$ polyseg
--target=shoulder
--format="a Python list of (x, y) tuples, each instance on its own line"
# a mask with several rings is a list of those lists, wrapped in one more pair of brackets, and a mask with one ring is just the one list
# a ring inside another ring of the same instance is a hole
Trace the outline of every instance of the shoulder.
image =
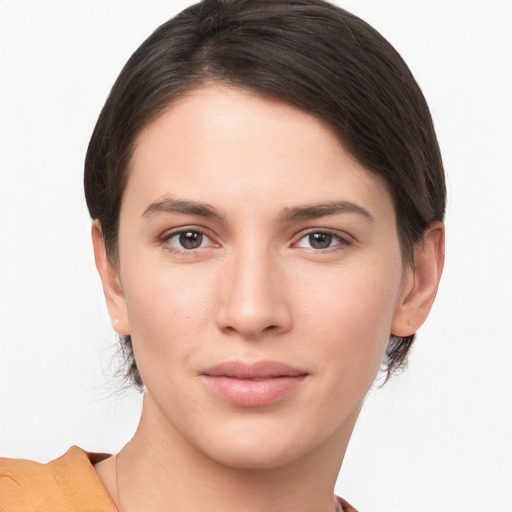
[(341, 510), (344, 512), (357, 512), (357, 510), (342, 498), (341, 497), (337, 497), (337, 499), (339, 503), (341, 506)]
[(46, 464), (20, 459), (0, 458), (0, 511), (5, 512), (37, 511), (67, 512), (77, 512), (95, 510), (106, 512), (115, 512), (116, 509), (92, 466), (90, 456), (78, 447), (74, 446), (61, 457)]

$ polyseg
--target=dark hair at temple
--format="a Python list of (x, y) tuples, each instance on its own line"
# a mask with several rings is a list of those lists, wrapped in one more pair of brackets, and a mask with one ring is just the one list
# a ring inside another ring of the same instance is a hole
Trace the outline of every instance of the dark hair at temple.
[[(393, 197), (404, 264), (412, 263), (414, 245), (419, 242), (430, 224), (444, 217), (446, 191), (442, 161), (428, 106), (414, 78), (399, 54), (376, 30), (354, 15), (321, 0), (206, 0), (188, 8), (160, 27), (140, 46), (127, 63), (115, 83), (99, 117), (90, 142), (85, 163), (85, 192), (90, 215), (100, 222), (107, 252), (114, 265), (118, 263), (117, 241), (121, 200), (129, 175), (129, 166), (135, 142), (141, 131), (177, 98), (207, 83), (218, 82), (250, 90), (291, 104), (326, 121), (333, 129), (346, 149), (366, 168), (384, 178)], [(405, 338), (391, 337), (385, 363), (388, 375), (404, 364), (413, 336)], [(131, 376), (140, 386), (141, 380), (133, 356), (130, 337), (125, 337)]]

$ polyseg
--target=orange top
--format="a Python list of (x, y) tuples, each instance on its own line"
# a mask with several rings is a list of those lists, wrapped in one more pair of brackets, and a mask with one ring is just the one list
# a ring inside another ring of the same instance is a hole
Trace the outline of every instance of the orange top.
[(42, 464), (28, 460), (0, 458), (0, 512), (116, 512), (118, 511), (92, 465), (107, 457), (107, 454), (88, 454), (74, 445), (63, 456), (46, 464)]
[[(118, 512), (116, 507), (92, 465), (110, 456), (106, 454), (88, 453), (73, 445), (63, 456), (46, 464), (37, 463), (29, 460), (0, 458), (0, 512)], [(344, 512), (358, 512), (341, 498), (337, 498)]]

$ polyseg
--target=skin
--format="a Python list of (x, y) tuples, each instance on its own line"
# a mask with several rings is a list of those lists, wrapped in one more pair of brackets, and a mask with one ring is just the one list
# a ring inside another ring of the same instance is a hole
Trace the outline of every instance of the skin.
[[(95, 467), (120, 510), (175, 510), (333, 511), (333, 487), (364, 397), (378, 372), (390, 334), (411, 335), (424, 322), (435, 296), (443, 264), (443, 225), (433, 224), (415, 251), (415, 268), (403, 263), (391, 195), (382, 179), (363, 168), (342, 146), (324, 122), (288, 105), (240, 89), (212, 85), (193, 91), (173, 104), (139, 135), (121, 208), (119, 239), (119, 266), (112, 265), (105, 254), (99, 224), (92, 224), (95, 255), (110, 313), (119, 334), (131, 334), (137, 363), (146, 387), (142, 417), (135, 436), (118, 455), (118, 486), (113, 457)], [(278, 401), (259, 407), (238, 406), (220, 398), (205, 384), (204, 369), (226, 361), (254, 362), (264, 360), (278, 361), (300, 369), (306, 376), (295, 390)], [(184, 248), (180, 230), (195, 233), (197, 248)], [(186, 211), (176, 211), (176, 200), (188, 202)], [(208, 207), (208, 212), (190, 208), (190, 202)]]

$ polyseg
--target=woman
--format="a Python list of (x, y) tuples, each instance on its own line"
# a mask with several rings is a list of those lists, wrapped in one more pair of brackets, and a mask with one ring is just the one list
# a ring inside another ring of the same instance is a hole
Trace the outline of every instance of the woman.
[(85, 193), (93, 224), (92, 233), (95, 256), (113, 326), (127, 348), (130, 378), (145, 389), (142, 417), (136, 435), (117, 455), (97, 457), (75, 448), (48, 466), (9, 460), (2, 461), (2, 510), (258, 510), (355, 510), (334, 493), (334, 484), (363, 400), (384, 360), (389, 376), (404, 363), (415, 333), (427, 316), (435, 296), (443, 264), (445, 190), (442, 163), (428, 108), (409, 70), (391, 46), (367, 24), (346, 12), (322, 1), (208, 0), (189, 8), (158, 29), (133, 55), (116, 81), (92, 135), (85, 164)]

